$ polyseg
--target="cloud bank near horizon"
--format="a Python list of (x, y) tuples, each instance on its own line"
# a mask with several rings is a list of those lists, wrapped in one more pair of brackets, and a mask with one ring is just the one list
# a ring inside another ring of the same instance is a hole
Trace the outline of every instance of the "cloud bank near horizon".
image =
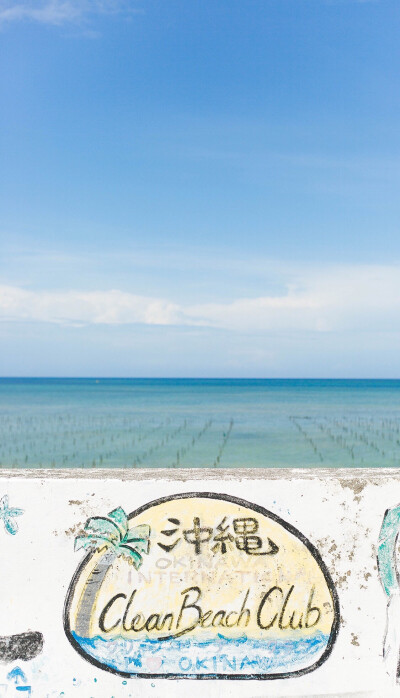
[(228, 330), (239, 333), (286, 332), (348, 332), (357, 331), (400, 332), (400, 265), (356, 265), (349, 266), (322, 267), (317, 270), (299, 271), (283, 281), (284, 292), (274, 295), (260, 295), (253, 297), (238, 297), (226, 302), (219, 301), (187, 303), (183, 300), (141, 295), (117, 289), (88, 291), (80, 290), (57, 291), (53, 290), (32, 290), (13, 285), (0, 285), (0, 321), (18, 323), (32, 322), (74, 326), (103, 325), (107, 326), (128, 325), (146, 325), (208, 328)]

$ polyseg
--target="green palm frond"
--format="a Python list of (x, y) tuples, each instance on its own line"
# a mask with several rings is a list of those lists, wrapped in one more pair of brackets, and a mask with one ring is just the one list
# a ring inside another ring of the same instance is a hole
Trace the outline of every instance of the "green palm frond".
[(127, 516), (124, 510), (120, 506), (109, 513), (108, 516), (118, 527), (123, 537), (125, 537), (128, 530), (128, 521)]
[(120, 554), (137, 569), (140, 567), (143, 561), (141, 554), (134, 548), (128, 545), (122, 544), (118, 547), (121, 552)]
[(92, 517), (88, 519), (84, 527), (84, 532), (75, 538), (75, 551), (80, 549), (89, 550), (99, 550), (105, 546), (114, 549), (117, 556), (121, 556), (132, 564), (138, 569), (143, 562), (142, 555), (149, 553), (150, 545), (150, 534), (151, 530), (149, 525), (145, 524), (129, 527), (128, 517), (122, 508), (118, 507), (109, 513), (107, 517)]
[(107, 538), (109, 542), (115, 545), (121, 540), (121, 533), (118, 527), (115, 523), (104, 517), (92, 517), (86, 523), (84, 529), (85, 533), (89, 536), (98, 536)]
[(131, 528), (128, 530), (124, 542), (133, 546), (140, 552), (145, 554), (149, 554), (150, 542), (150, 526), (146, 524), (142, 524)]
[(99, 550), (104, 547), (111, 547), (109, 539), (104, 537), (92, 535), (87, 535), (83, 534), (76, 537), (74, 547), (75, 552), (81, 549), (90, 550), (94, 551)]

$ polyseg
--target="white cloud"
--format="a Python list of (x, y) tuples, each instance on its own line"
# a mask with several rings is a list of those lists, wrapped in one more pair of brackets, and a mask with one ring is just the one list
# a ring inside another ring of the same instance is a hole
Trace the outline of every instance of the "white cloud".
[(79, 325), (97, 324), (112, 325), (142, 324), (155, 325), (199, 326), (245, 332), (285, 331), (318, 332), (368, 331), (387, 332), (400, 330), (400, 265), (324, 267), (317, 270), (293, 271), (285, 281), (285, 291), (279, 295), (237, 298), (229, 302), (212, 302), (191, 304), (135, 294), (118, 290), (84, 292), (76, 290), (65, 292), (28, 290), (15, 286), (0, 286), (0, 319), (4, 321), (23, 321)]
[(210, 303), (192, 308), (191, 312), (196, 317), (203, 317), (210, 325), (239, 330), (271, 330), (332, 331), (365, 330), (389, 331), (400, 328), (400, 266), (349, 266), (343, 267), (322, 268), (317, 271), (310, 270), (306, 276), (299, 272), (287, 282), (287, 291), (281, 295), (238, 299), (229, 304)]
[(143, 297), (115, 290), (107, 291), (86, 292), (72, 291), (64, 292), (28, 291), (21, 288), (10, 286), (0, 286), (0, 316), (1, 320), (24, 321), (34, 321), (65, 324), (106, 324), (110, 325), (121, 324), (180, 324), (179, 308), (175, 305), (161, 299)]
[(21, 20), (35, 21), (43, 24), (60, 25), (77, 22), (97, 14), (115, 14), (121, 12), (127, 13), (134, 11), (131, 3), (127, 0), (27, 0), (20, 2), (13, 0), (0, 0), (0, 23), (4, 23)]

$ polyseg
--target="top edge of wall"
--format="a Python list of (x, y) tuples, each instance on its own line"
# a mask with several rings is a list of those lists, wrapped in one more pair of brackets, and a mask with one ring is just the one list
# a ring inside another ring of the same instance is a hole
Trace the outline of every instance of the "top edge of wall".
[(400, 479), (400, 468), (324, 468), (306, 467), (304, 468), (246, 468), (224, 469), (204, 468), (188, 469), (180, 468), (172, 469), (158, 468), (134, 469), (130, 468), (102, 469), (98, 468), (62, 469), (0, 469), (0, 479), (51, 479), (126, 480), (138, 481), (151, 480), (176, 481), (199, 480), (225, 481), (246, 480), (303, 480), (319, 478), (346, 480), (350, 481), (355, 480), (381, 482), (389, 479)]

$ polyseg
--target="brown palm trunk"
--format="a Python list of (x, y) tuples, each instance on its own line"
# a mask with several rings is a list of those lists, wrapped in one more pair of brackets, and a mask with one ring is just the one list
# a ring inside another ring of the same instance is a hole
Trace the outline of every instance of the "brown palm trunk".
[(77, 609), (75, 631), (81, 638), (89, 638), (92, 611), (98, 595), (107, 573), (109, 569), (116, 557), (116, 552), (112, 549), (107, 549), (102, 555), (88, 577), (78, 605), (78, 611)]

